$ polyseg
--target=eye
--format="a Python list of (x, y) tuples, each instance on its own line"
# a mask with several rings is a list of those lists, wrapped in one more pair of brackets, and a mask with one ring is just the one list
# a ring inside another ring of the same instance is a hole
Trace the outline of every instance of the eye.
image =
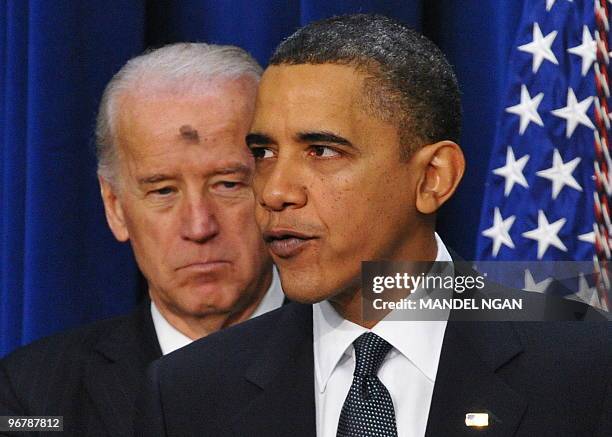
[(212, 188), (215, 192), (221, 194), (225, 193), (225, 194), (242, 192), (243, 189), (248, 186), (244, 181), (239, 181), (221, 180), (223, 181), (218, 181), (213, 183)]
[(272, 158), (274, 155), (273, 151), (271, 149), (264, 147), (251, 147), (250, 149), (252, 154), (256, 160)]
[(159, 196), (169, 196), (169, 195), (174, 193), (174, 188), (170, 187), (164, 187), (154, 190), (153, 190), (149, 193)]
[(233, 189), (239, 186), (240, 184), (239, 182), (231, 181), (221, 181), (217, 183), (217, 186), (222, 189)]
[(327, 146), (313, 145), (315, 146), (311, 146), (311, 148), (309, 152), (309, 156), (313, 156), (327, 158), (335, 157), (340, 155), (341, 154), (332, 148)]

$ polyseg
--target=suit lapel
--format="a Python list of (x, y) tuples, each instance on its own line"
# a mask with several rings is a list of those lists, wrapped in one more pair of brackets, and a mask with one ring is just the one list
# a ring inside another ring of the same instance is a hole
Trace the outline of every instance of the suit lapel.
[[(429, 415), (426, 436), (435, 437), (442, 435), (491, 435), (506, 437), (514, 434), (526, 407), (526, 401), (516, 392), (506, 384), (498, 372), (522, 352), (522, 345), (510, 323), (490, 322), (448, 322)], [(294, 437), (310, 437), (316, 435), (316, 420), (314, 396), (314, 360), (312, 346), (312, 306), (290, 304), (291, 310), (285, 313), (267, 344), (248, 369), (245, 379), (260, 390), (251, 400), (245, 399), (246, 408), (234, 418), (234, 435), (290, 435)], [(490, 425), (487, 429), (471, 429), (465, 425), (465, 414), (472, 412), (488, 412)]]
[(134, 408), (135, 395), (138, 389), (148, 364), (162, 355), (155, 333), (149, 307), (150, 303), (146, 299), (131, 316), (126, 318), (97, 343), (94, 354), (88, 364), (86, 372), (86, 388), (97, 411), (109, 434), (115, 436), (125, 436), (132, 435), (133, 421), (132, 413)]
[(267, 345), (247, 371), (245, 377), (249, 384), (259, 387), (259, 392), (248, 404), (246, 409), (236, 417), (234, 424), (235, 435), (289, 435), (293, 437), (311, 437), (316, 434), (314, 392), (314, 363), (312, 341), (312, 309), (311, 305), (288, 304), (289, 310), (284, 314)]
[[(443, 435), (466, 436), (472, 435), (504, 437), (511, 436), (515, 433), (526, 406), (526, 401), (503, 381), (499, 371), (522, 351), (522, 346), (510, 323), (498, 322), (458, 322), (448, 321), (427, 425), (426, 436), (431, 437)], [(465, 423), (465, 415), (472, 412), (489, 413), (489, 426), (482, 429), (469, 428)]]

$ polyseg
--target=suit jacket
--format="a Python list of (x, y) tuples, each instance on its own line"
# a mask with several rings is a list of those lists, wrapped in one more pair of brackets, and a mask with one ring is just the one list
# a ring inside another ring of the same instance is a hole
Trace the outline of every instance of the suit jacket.
[[(574, 436), (612, 436), (612, 329), (608, 322), (474, 322), (449, 320), (445, 334), (426, 431), (426, 436)], [(316, 435), (314, 388), (312, 320), (312, 306), (292, 303), (280, 309), (210, 336), (155, 362), (149, 370), (148, 384), (137, 405), (136, 436), (276, 436), (311, 437)], [(466, 412), (489, 412), (491, 426), (480, 430), (468, 428), (464, 423)]]
[[(64, 417), (64, 435), (77, 436), (133, 436), (133, 407), (136, 394), (145, 374), (147, 365), (162, 355), (155, 332), (148, 299), (131, 314), (95, 323), (72, 331), (51, 336), (19, 349), (0, 361), (0, 415), (52, 415)], [(49, 436), (61, 435), (56, 432), (49, 432)], [(20, 432), (13, 435), (23, 436), (27, 433)], [(38, 436), (47, 434), (32, 433)]]

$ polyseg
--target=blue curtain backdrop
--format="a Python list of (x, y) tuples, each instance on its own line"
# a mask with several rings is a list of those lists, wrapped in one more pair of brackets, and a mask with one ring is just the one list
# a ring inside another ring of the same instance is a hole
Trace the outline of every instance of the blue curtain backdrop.
[(274, 47), (298, 27), (313, 20), (343, 13), (374, 12), (392, 16), (418, 29), (436, 41), (456, 68), (463, 94), (465, 122), (462, 144), (468, 159), (468, 173), (458, 193), (441, 214), (438, 228), (445, 241), (468, 260), (473, 257), (485, 179), (508, 57), (523, 2), (518, 0), (289, 0), (150, 0), (0, 0), (0, 257), (0, 357), (19, 346), (52, 333), (132, 309), (143, 287), (128, 245), (116, 244), (106, 224), (96, 182), (92, 134), (97, 105), (105, 84), (126, 60), (148, 48), (178, 41), (199, 41), (240, 45), (252, 53), (264, 66)]

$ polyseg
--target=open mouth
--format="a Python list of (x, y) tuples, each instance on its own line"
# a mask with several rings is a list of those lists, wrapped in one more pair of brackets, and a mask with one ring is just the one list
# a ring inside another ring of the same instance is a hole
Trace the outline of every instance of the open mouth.
[(302, 251), (315, 237), (297, 232), (285, 230), (273, 230), (264, 233), (264, 239), (273, 255), (275, 255), (281, 258), (288, 258), (296, 255)]

